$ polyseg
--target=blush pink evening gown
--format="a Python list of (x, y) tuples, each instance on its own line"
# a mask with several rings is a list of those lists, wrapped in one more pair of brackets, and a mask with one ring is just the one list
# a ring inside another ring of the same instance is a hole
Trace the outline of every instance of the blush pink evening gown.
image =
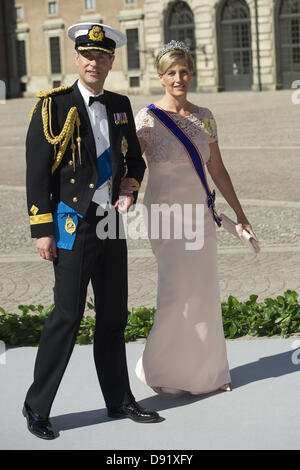
[[(199, 250), (186, 250), (187, 239), (163, 239), (151, 238), (151, 216), (148, 220), (148, 233), (152, 249), (157, 261), (158, 276), (157, 308), (154, 324), (147, 340), (144, 351), (136, 366), (136, 374), (142, 382), (152, 387), (162, 387), (163, 391), (171, 393), (182, 391), (198, 394), (210, 392), (231, 381), (229, 369), (223, 328), (217, 267), (216, 224), (206, 203), (206, 193), (185, 149), (175, 136), (145, 106), (136, 116), (137, 135), (148, 143), (145, 152), (149, 173), (143, 202), (149, 213), (153, 204), (160, 205), (164, 203), (168, 205), (178, 204), (183, 208), (188, 204), (200, 204), (204, 209), (204, 218), (201, 223), (204, 234), (204, 246)], [(198, 111), (185, 118), (175, 113), (168, 113), (183, 130), (198, 148), (205, 163), (210, 159), (209, 144), (217, 140), (217, 129), (212, 113), (206, 108), (199, 107)], [(193, 219), (194, 228), (200, 222)]]

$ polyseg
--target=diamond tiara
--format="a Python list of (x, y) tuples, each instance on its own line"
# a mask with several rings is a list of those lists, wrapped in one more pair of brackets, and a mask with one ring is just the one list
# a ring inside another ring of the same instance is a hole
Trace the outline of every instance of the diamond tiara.
[(186, 46), (184, 42), (180, 41), (171, 40), (168, 44), (164, 44), (162, 48), (158, 51), (157, 58), (159, 59), (166, 53), (172, 50), (181, 50), (185, 52), (185, 53), (189, 53), (190, 52), (190, 48), (187, 46)]

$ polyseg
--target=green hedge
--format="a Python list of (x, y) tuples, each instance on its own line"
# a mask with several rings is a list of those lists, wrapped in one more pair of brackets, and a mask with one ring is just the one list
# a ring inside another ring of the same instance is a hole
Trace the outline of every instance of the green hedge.
[[(225, 339), (231, 339), (241, 337), (245, 335), (258, 336), (268, 336), (279, 335), (283, 338), (300, 331), (300, 305), (298, 301), (298, 295), (296, 291), (287, 290), (284, 294), (273, 299), (268, 297), (262, 302), (257, 302), (258, 295), (251, 295), (247, 301), (241, 302), (233, 296), (229, 296), (227, 301), (221, 302)], [(45, 309), (42, 305), (35, 306), (31, 305), (19, 305), (20, 314), (8, 313), (0, 306), (0, 338), (8, 345), (14, 346), (25, 345), (37, 345), (46, 319), (53, 309), (54, 303)], [(152, 326), (156, 308), (136, 307), (129, 313), (127, 326), (125, 330), (125, 342), (134, 341), (140, 338), (147, 338)], [(76, 342), (80, 344), (87, 344), (92, 343), (94, 334), (95, 324), (94, 316), (86, 315), (82, 319)], [(87, 302), (87, 306), (94, 313), (95, 308), (93, 302)]]

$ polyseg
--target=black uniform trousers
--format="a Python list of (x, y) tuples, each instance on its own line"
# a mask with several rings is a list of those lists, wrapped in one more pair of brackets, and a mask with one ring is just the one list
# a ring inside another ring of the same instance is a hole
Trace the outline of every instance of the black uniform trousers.
[[(31, 408), (45, 418), (49, 416), (51, 407), (72, 352), (86, 304), (87, 289), (90, 279), (93, 286), (96, 314), (96, 323), (93, 347), (96, 370), (106, 405), (109, 409), (134, 400), (130, 387), (127, 367), (124, 334), (128, 316), (127, 301), (128, 290), (127, 283), (127, 247), (125, 238), (115, 238), (98, 239), (96, 232), (96, 225), (106, 215), (96, 216), (97, 205), (92, 202), (85, 218), (79, 220), (75, 242), (72, 250), (58, 249), (58, 259), (54, 263), (55, 283), (54, 296), (55, 308), (47, 319), (41, 335), (34, 371), (34, 380), (26, 395), (26, 401)], [(118, 223), (120, 215), (116, 212)]]

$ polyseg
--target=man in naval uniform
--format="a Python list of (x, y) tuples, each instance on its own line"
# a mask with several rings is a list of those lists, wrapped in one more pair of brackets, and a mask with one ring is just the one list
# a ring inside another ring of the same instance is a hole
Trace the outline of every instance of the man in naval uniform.
[(39, 100), (33, 111), (26, 142), (27, 178), (27, 198), (32, 238), (37, 238), (36, 245), (41, 257), (53, 262), (55, 277), (54, 299), (55, 307), (45, 324), (41, 337), (34, 370), (34, 380), (26, 395), (23, 410), (29, 431), (40, 438), (51, 439), (55, 437), (49, 419), (50, 410), (73, 349), (85, 306), (88, 284), (91, 279), (95, 299), (96, 323), (93, 349), (97, 374), (109, 416), (116, 418), (128, 417), (138, 422), (156, 422), (161, 419), (156, 412), (145, 410), (135, 400), (130, 388), (127, 368), (124, 335), (127, 319), (127, 250), (125, 237), (112, 235), (108, 226), (108, 236), (97, 236), (96, 229), (107, 213), (101, 208), (106, 207), (116, 215), (116, 226), (120, 228), (120, 213), (126, 212), (135, 201), (145, 168), (135, 130), (135, 126), (130, 103), (127, 97), (104, 90), (103, 86), (114, 60), (114, 50), (126, 43), (125, 35), (113, 28), (100, 24), (83, 23), (71, 26), (68, 30), (68, 35), (75, 43), (75, 58), (79, 79), (70, 87), (63, 87), (38, 94)]

